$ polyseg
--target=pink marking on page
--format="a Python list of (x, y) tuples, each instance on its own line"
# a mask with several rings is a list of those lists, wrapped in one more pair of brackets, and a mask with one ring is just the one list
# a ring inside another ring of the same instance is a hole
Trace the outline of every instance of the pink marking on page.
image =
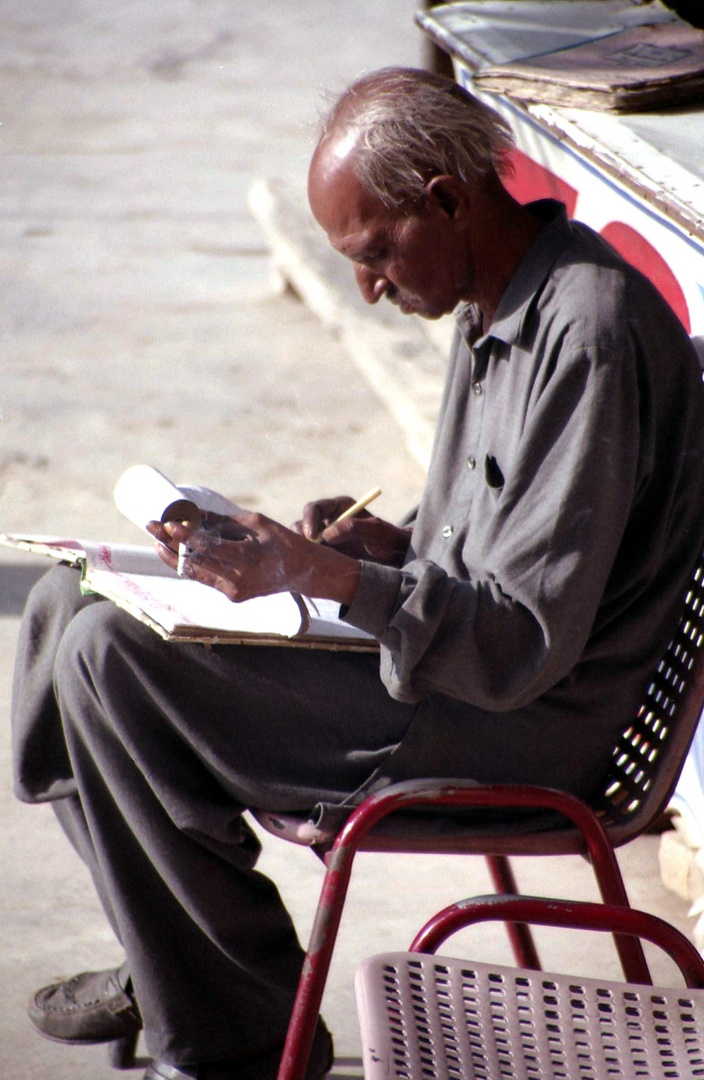
[(125, 583), (128, 591), (139, 600), (144, 601), (148, 601), (152, 610), (176, 614), (181, 622), (185, 625), (194, 625), (194, 620), (185, 615), (178, 609), (160, 599), (148, 590), (143, 588), (132, 578), (116, 571), (115, 576)]
[(49, 548), (58, 548), (67, 549), (78, 552), (84, 553), (84, 548), (82, 544), (74, 539), (68, 540), (59, 539), (43, 540), (40, 539), (40, 543)]
[(97, 552), (97, 556), (101, 563), (109, 570), (113, 570), (113, 565), (112, 552), (109, 546), (105, 545), (100, 545)]
[(101, 566), (112, 573), (124, 583), (128, 592), (132, 594), (139, 601), (148, 601), (154, 611), (171, 614), (175, 614), (184, 625), (193, 625), (194, 620), (185, 615), (178, 609), (161, 600), (148, 590), (143, 588), (129, 575), (114, 570), (114, 562), (110, 545), (98, 545), (96, 554)]

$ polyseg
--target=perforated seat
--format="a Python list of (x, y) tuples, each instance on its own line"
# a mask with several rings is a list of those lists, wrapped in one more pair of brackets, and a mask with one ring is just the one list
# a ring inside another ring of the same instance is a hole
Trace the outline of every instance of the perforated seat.
[[(410, 951), (383, 954), (366, 959), (356, 972), (355, 987), (362, 1039), (365, 1080), (638, 1080), (696, 1080), (704, 1077), (704, 962), (689, 941), (667, 923), (643, 912), (604, 905), (509, 897), (483, 897), (453, 905), (434, 917), (417, 936)], [(687, 988), (655, 987), (507, 967), (431, 954), (451, 934), (468, 924), (495, 918), (521, 918), (531, 922), (583, 929), (615, 929), (648, 938), (663, 947), (681, 966)]]
[(638, 1077), (685, 1080), (704, 1077), (704, 991), (647, 987), (510, 968), (422, 954), (392, 953), (370, 958), (360, 967), (356, 984), (360, 1016), (364, 1015), (365, 1080), (579, 1080), (634, 1080)]

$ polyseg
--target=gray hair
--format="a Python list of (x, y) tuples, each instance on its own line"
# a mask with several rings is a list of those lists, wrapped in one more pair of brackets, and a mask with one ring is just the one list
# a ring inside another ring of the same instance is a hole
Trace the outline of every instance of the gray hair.
[(364, 186), (391, 208), (417, 203), (425, 197), (425, 187), (434, 176), (448, 174), (469, 182), (480, 182), (493, 175), (508, 175), (512, 170), (509, 155), (515, 143), (510, 125), (491, 108), (485, 105), (452, 80), (421, 69), (390, 67), (364, 75), (349, 87), (338, 100), (323, 123), (321, 142), (331, 136), (346, 135), (354, 138), (353, 159), (356, 175)]

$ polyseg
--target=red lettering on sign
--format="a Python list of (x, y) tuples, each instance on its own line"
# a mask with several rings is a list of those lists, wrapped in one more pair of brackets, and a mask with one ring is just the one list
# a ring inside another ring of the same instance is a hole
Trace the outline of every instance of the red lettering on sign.
[(611, 222), (601, 230), (601, 235), (626, 259), (648, 277), (674, 310), (687, 331), (691, 334), (691, 322), (685, 297), (681, 287), (670, 267), (652, 245), (630, 226), (620, 222)]
[(523, 203), (543, 198), (553, 198), (563, 202), (566, 206), (569, 218), (574, 215), (578, 192), (571, 186), (549, 169), (533, 160), (516, 147), (511, 153), (510, 160), (514, 170), (513, 175), (502, 178), (506, 188), (519, 202)]
[[(691, 322), (687, 303), (682, 289), (673, 272), (657, 250), (633, 228), (621, 222), (611, 222), (601, 230), (601, 235), (626, 259), (648, 277), (674, 310), (687, 331), (691, 334)], [(555, 198), (564, 203), (569, 218), (575, 215), (578, 192), (550, 169), (534, 160), (518, 148), (513, 149), (510, 158), (514, 174), (502, 178), (506, 189), (521, 203), (543, 198)]]

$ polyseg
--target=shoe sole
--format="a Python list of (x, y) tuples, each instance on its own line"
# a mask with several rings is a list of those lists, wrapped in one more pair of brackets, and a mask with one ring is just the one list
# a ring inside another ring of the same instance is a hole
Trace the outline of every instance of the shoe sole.
[(51, 1035), (35, 1025), (30, 1016), (27, 1016), (27, 1021), (34, 1032), (43, 1038), (54, 1043), (58, 1044), (78, 1046), (99, 1045), (110, 1045), (123, 1039), (130, 1038), (134, 1036), (138, 1036), (142, 1029), (141, 1025), (133, 1031), (124, 1032), (108, 1039), (102, 1038), (67, 1038)]

